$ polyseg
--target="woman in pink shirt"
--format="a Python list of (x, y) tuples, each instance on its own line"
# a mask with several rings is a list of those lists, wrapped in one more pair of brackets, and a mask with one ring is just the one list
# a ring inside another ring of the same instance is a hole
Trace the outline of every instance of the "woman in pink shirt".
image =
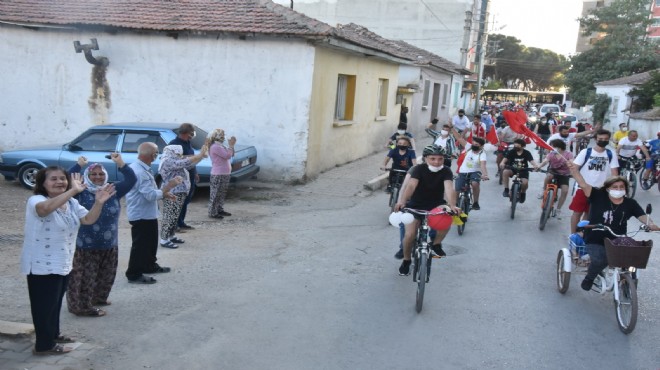
[[(566, 143), (561, 139), (554, 139), (549, 143), (554, 149), (554, 151), (549, 153), (539, 167), (543, 167), (544, 165), (549, 163), (548, 172), (544, 184), (544, 189), (554, 176), (557, 178), (557, 183), (561, 189), (561, 193), (558, 202), (555, 217), (561, 218), (561, 211), (568, 194), (570, 171), (568, 168), (567, 163), (573, 160), (573, 156), (571, 152), (566, 149)], [(541, 192), (539, 200), (543, 197), (543, 192)]]
[(231, 159), (234, 154), (234, 147), (236, 142), (236, 138), (232, 136), (228, 142), (228, 147), (225, 143), (225, 134), (223, 129), (215, 129), (211, 134), (209, 138), (209, 143), (210, 147), (209, 152), (212, 164), (210, 182), (210, 197), (208, 213), (209, 217), (221, 219), (232, 215), (224, 210), (224, 203), (230, 180), (231, 168)]

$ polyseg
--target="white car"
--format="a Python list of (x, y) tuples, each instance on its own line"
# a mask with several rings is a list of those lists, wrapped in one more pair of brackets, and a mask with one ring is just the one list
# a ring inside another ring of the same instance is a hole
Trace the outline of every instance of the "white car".
[(546, 115), (548, 113), (560, 113), (561, 109), (559, 105), (555, 104), (544, 104), (540, 107), (539, 111), (539, 115), (542, 117)]

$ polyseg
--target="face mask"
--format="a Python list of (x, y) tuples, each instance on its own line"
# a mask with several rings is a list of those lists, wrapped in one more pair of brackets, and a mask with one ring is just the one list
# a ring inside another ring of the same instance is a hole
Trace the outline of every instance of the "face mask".
[(463, 117), (464, 115), (463, 114), (459, 114), (459, 117)]
[(623, 127), (622, 126), (621, 131), (627, 131), (627, 127)]
[(608, 190), (608, 192), (611, 197), (615, 199), (619, 199), (625, 196), (625, 191), (623, 190), (617, 190), (612, 189)]
[(428, 167), (430, 171), (435, 173), (436, 172), (440, 171), (443, 167), (444, 166), (440, 166), (438, 167), (432, 166), (429, 164), (427, 164)]
[(479, 146), (472, 146), (471, 149), (476, 152), (480, 151), (481, 149), (481, 147)]
[(446, 130), (441, 130), (440, 132), (442, 136), (446, 136), (450, 133)]
[(597, 143), (596, 143), (599, 147), (604, 148), (609, 144), (609, 141), (597, 141)]
[(397, 132), (400, 136), (401, 135), (405, 134), (405, 130), (397, 130)]
[(563, 138), (566, 138), (570, 135), (567, 134), (563, 135), (565, 134), (561, 134), (559, 135)]
[(400, 150), (405, 150), (409, 147), (404, 145), (403, 145), (399, 145), (396, 147)]
[(518, 152), (518, 151), (522, 151), (523, 148), (521, 147), (514, 147), (514, 150)]

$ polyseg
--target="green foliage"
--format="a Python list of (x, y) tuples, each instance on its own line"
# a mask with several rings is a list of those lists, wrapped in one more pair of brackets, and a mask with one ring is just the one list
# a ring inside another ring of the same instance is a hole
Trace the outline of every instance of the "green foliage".
[(495, 34), (489, 36), (489, 44), (497, 47), (496, 51), (489, 51), (486, 58), (487, 64), (484, 69), (484, 77), (497, 82), (504, 88), (519, 89), (534, 91), (557, 90), (563, 86), (563, 72), (568, 66), (566, 58), (549, 50), (530, 47), (526, 47), (520, 43), (520, 40), (514, 37)]
[(639, 73), (660, 67), (660, 59), (657, 55), (660, 50), (658, 43), (653, 41), (646, 37), (647, 27), (651, 21), (649, 17), (649, 0), (616, 0), (609, 6), (594, 9), (589, 16), (580, 19), (583, 35), (590, 35), (595, 32), (603, 37), (594, 43), (593, 48), (571, 58), (571, 68), (565, 73), (566, 85), (569, 89), (573, 101), (581, 105), (594, 103), (596, 97), (594, 83), (628, 76), (635, 73)]
[(611, 98), (606, 94), (600, 94), (596, 95), (594, 92), (594, 105), (592, 111), (593, 115), (592, 118), (594, 123), (598, 122), (607, 123), (609, 120), (605, 121), (605, 118), (609, 109), (611, 102)]
[(632, 112), (637, 112), (651, 109), (655, 106), (660, 106), (658, 99), (660, 99), (660, 71), (653, 71), (650, 73), (651, 79), (645, 83), (631, 90), (628, 95), (634, 98), (633, 103)]

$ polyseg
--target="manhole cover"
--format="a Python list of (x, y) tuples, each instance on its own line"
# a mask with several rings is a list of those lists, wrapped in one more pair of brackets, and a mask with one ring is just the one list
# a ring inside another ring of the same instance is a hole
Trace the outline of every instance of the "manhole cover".
[(22, 243), (23, 241), (23, 235), (21, 234), (0, 234), (0, 244), (14, 244), (18, 242)]

